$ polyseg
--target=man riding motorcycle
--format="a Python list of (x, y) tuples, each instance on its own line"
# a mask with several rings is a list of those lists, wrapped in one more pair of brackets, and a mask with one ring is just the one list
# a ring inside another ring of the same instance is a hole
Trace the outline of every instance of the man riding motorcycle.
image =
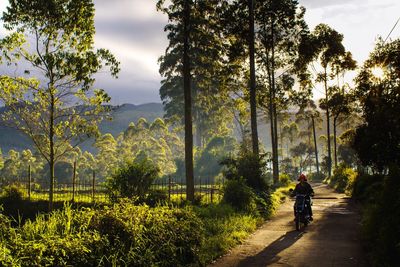
[(303, 174), (301, 174), (298, 179), (298, 181), (300, 181), (296, 186), (294, 190), (292, 191), (291, 196), (295, 196), (298, 194), (303, 194), (307, 196), (307, 200), (309, 204), (310, 205), (307, 205), (309, 210), (310, 220), (311, 222), (313, 219), (312, 215), (311, 202), (311, 196), (314, 196), (314, 192), (311, 186), (307, 181), (307, 177)]

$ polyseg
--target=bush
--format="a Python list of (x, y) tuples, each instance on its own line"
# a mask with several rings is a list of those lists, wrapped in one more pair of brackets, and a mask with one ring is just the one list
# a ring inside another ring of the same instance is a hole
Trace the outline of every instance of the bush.
[(266, 163), (263, 157), (257, 156), (250, 152), (241, 152), (237, 158), (226, 158), (220, 163), (225, 166), (224, 175), (226, 179), (231, 180), (236, 180), (243, 179), (246, 184), (254, 190), (259, 191), (267, 190), (268, 188), (266, 176)]
[(167, 192), (166, 192), (163, 190), (150, 190), (150, 191), (145, 197), (144, 202), (148, 205), (152, 207), (158, 206), (159, 205), (163, 205), (167, 203), (168, 201), (168, 197)]
[(152, 161), (145, 159), (141, 161), (129, 163), (116, 171), (111, 178), (107, 180), (106, 185), (108, 190), (108, 194), (111, 200), (115, 202), (117, 200), (121, 198), (128, 198), (137, 197), (143, 199), (149, 190), (151, 185), (158, 176), (159, 170)]
[(353, 186), (357, 176), (357, 172), (350, 168), (348, 168), (343, 164), (341, 164), (335, 169), (332, 177), (328, 180), (327, 181), (329, 185), (330, 185), (338, 192), (350, 194), (353, 190)]
[(223, 202), (230, 205), (239, 211), (245, 211), (250, 212), (254, 211), (256, 207), (255, 198), (256, 196), (253, 190), (248, 186), (246, 184), (242, 178), (237, 180), (228, 180), (225, 184), (223, 190)]
[(56, 211), (48, 215), (40, 215), (33, 221), (27, 221), (24, 225), (12, 228), (7, 218), (3, 223), (3, 217), (0, 213), (0, 229), (6, 229), (0, 237), (0, 266), (186, 266), (192, 264), (198, 264), (200, 251), (204, 240), (204, 232), (202, 222), (191, 209), (183, 209), (164, 207), (150, 208), (146, 206), (135, 206), (129, 203), (122, 203), (110, 208), (95, 210), (87, 209), (73, 210), (68, 206), (60, 211)]
[(398, 167), (390, 169), (390, 174), (385, 178), (382, 189), (375, 194), (376, 198), (373, 200), (369, 198), (369, 203), (365, 205), (363, 216), (363, 236), (371, 257), (372, 266), (397, 266), (400, 259), (400, 201), (399, 197), (400, 193), (400, 172)]
[(383, 191), (383, 186), (384, 176), (379, 174), (372, 175), (361, 173), (359, 173), (354, 183), (353, 188), (352, 197), (357, 200), (365, 204), (376, 202), (380, 196), (382, 189)]
[(289, 185), (292, 181), (292, 180), (288, 174), (283, 173), (279, 175), (279, 183), (281, 186), (285, 186)]
[(2, 195), (3, 201), (8, 202), (21, 202), (27, 196), (26, 189), (24, 189), (22, 185), (16, 184), (10, 184), (12, 185), (5, 186), (3, 189)]
[(147, 206), (137, 206), (127, 203), (123, 203), (115, 206), (111, 209), (97, 212), (90, 226), (99, 232), (103, 237), (107, 237), (107, 245), (102, 247), (100, 251), (97, 251), (98, 255), (107, 255), (104, 259), (104, 265), (111, 265), (112, 263), (118, 266), (122, 265), (127, 266), (153, 266), (157, 265), (166, 266), (180, 266), (198, 262), (198, 254), (203, 241), (203, 227), (201, 222), (192, 210), (163, 207), (150, 208)]

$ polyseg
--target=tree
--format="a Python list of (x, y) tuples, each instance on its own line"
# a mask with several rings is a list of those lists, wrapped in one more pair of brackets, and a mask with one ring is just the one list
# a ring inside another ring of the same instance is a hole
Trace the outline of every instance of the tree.
[[(342, 69), (338, 70), (338, 63), (341, 59), (346, 57), (346, 52), (342, 42), (344, 36), (325, 24), (318, 24), (308, 38), (304, 38), (301, 48), (304, 51), (303, 56), (299, 62), (303, 64), (308, 64), (315, 61), (319, 63), (321, 70), (315, 69), (316, 73), (316, 77), (315, 81), (318, 83), (322, 83), (325, 93), (325, 98), (320, 103), (320, 107), (325, 110), (326, 114), (327, 136), (330, 137), (331, 133), (331, 110), (328, 104), (332, 94), (329, 85), (329, 81), (342, 71)], [(327, 137), (327, 167), (328, 175), (330, 178), (332, 171), (332, 162), (331, 139)], [(350, 65), (342, 64), (343, 68)]]
[(117, 166), (118, 159), (117, 158), (117, 142), (111, 134), (107, 133), (97, 138), (94, 144), (94, 147), (97, 148), (96, 160), (97, 162), (97, 177), (102, 178), (106, 178), (110, 176)]
[(253, 152), (255, 155), (259, 155), (259, 151), (257, 119), (257, 111), (256, 88), (256, 84), (255, 61), (255, 29), (254, 31), (255, 26), (254, 4), (254, 0), (248, 0), (248, 6), (249, 12), (248, 21), (249, 25), (248, 40), (249, 49), (250, 71), (250, 84), (249, 88), (250, 96), (250, 108), (251, 126), (252, 142)]
[(222, 169), (220, 162), (229, 154), (234, 153), (237, 144), (235, 139), (231, 137), (226, 136), (224, 137), (214, 137), (207, 145), (200, 155), (196, 162), (196, 168), (198, 172), (200, 178), (210, 178), (214, 179), (221, 173)]
[(296, 122), (293, 122), (289, 124), (285, 124), (282, 131), (282, 135), (287, 139), (287, 146), (286, 144), (287, 150), (287, 154), (289, 154), (289, 143), (291, 147), (292, 145), (293, 147), (293, 143), (296, 137), (298, 137), (299, 131), (299, 130), (298, 126)]
[[(228, 99), (226, 94), (225, 81), (229, 73), (224, 68), (224, 60), (225, 50), (220, 17), (222, 2), (213, 0), (202, 0), (200, 1), (192, 1), (190, 7), (190, 19), (189, 46), (191, 83), (192, 109), (194, 136), (195, 145), (201, 148), (214, 136), (215, 132), (220, 135), (227, 131), (227, 126), (233, 120), (224, 107)], [(172, 5), (164, 7), (164, 1), (158, 1), (157, 8), (169, 16), (169, 22), (164, 29), (168, 32), (169, 44), (164, 55), (159, 58), (160, 73), (164, 78), (161, 83), (160, 94), (166, 112), (165, 117), (169, 121), (174, 120), (178, 123), (184, 122), (183, 62), (182, 58), (184, 47), (184, 1), (174, 1)]]
[[(400, 39), (387, 43), (381, 40), (378, 41), (373, 52), (370, 55), (368, 60), (364, 64), (360, 72), (356, 78), (356, 95), (360, 103), (364, 122), (356, 128), (353, 145), (363, 165), (371, 167), (378, 171), (383, 171), (388, 169), (393, 165), (399, 166), (400, 162), (400, 119), (399, 115), (400, 109)], [(379, 69), (382, 76), (375, 75)]]
[[(298, 159), (299, 161), (299, 170), (298, 174), (302, 173), (305, 169), (306, 164), (309, 163), (309, 158), (311, 147), (304, 142), (301, 142), (291, 149), (291, 153), (293, 157)], [(304, 159), (303, 156), (306, 156)]]
[(0, 149), (0, 170), (3, 168), (4, 164), (4, 160), (1, 148)]
[[(119, 64), (110, 52), (104, 49), (94, 50), (94, 3), (90, 0), (79, 1), (67, 0), (55, 0), (51, 1), (41, 0), (12, 0), (2, 18), (6, 29), (13, 32), (1, 41), (0, 48), (3, 56), (2, 60), (8, 64), (27, 64), (30, 68), (25, 71), (23, 76), (1, 75), (0, 80), (0, 98), (9, 110), (3, 115), (3, 121), (10, 124), (30, 137), (36, 148), (46, 160), (49, 166), (50, 175), (49, 208), (52, 209), (55, 176), (54, 167), (56, 162), (71, 149), (89, 137), (97, 134), (98, 130), (97, 124), (102, 118), (101, 114), (104, 110), (103, 103), (107, 102), (109, 98), (103, 89), (92, 90), (94, 80), (93, 75), (106, 65), (115, 77), (119, 70)], [(32, 43), (28, 43), (27, 39), (33, 39)]]
[[(270, 122), (273, 163), (273, 173), (274, 181), (278, 182), (279, 178), (278, 135), (278, 117), (279, 109), (286, 109), (289, 102), (289, 96), (294, 96), (294, 77), (295, 73), (294, 64), (299, 54), (299, 45), (303, 35), (308, 34), (308, 28), (304, 20), (305, 9), (298, 6), (298, 1), (290, 0), (265, 0), (263, 1), (258, 1), (256, 16), (259, 29), (257, 37), (258, 45), (257, 57), (264, 74), (260, 74), (268, 90), (264, 90), (260, 103), (268, 112)], [(277, 74), (278, 69), (281, 73)]]
[[(318, 148), (317, 141), (318, 143), (316, 132), (316, 125), (321, 123), (323, 121), (320, 117), (320, 113), (317, 109), (317, 107), (314, 102), (313, 100), (308, 100), (300, 106), (300, 108), (297, 114), (298, 115), (300, 120), (304, 120), (308, 123), (307, 124), (308, 135), (313, 137), (313, 144), (314, 148), (315, 162), (318, 176), (320, 174), (319, 163)], [(309, 141), (309, 145), (310, 147), (311, 145), (311, 141)], [(311, 139), (309, 136), (309, 139), (310, 140)]]
[(20, 177), (18, 177), (21, 163), (20, 160), (20, 155), (19, 151), (11, 150), (8, 152), (8, 156), (4, 162), (4, 164), (1, 170), (1, 177), (2, 181), (0, 182), (5, 183), (3, 182), (9, 183), (16, 180), (19, 180)]

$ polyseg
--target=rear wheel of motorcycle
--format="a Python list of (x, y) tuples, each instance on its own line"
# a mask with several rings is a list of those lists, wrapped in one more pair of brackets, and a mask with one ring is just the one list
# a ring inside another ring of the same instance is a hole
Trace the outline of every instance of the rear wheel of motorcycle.
[(301, 230), (300, 229), (300, 219), (298, 215), (295, 220), (296, 228), (297, 231)]

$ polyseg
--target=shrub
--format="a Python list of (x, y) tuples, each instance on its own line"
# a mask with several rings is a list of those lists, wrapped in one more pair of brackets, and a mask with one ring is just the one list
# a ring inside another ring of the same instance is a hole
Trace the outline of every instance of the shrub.
[(250, 212), (255, 210), (256, 206), (255, 199), (256, 196), (252, 189), (248, 186), (246, 184), (242, 178), (237, 180), (228, 180), (225, 184), (223, 190), (224, 194), (223, 195), (223, 202), (228, 204), (240, 211), (246, 211)]
[(289, 185), (292, 181), (292, 180), (288, 174), (282, 173), (279, 176), (279, 183), (281, 186), (285, 186)]
[(198, 257), (199, 251), (204, 239), (203, 225), (199, 219), (192, 210), (164, 207), (149, 208), (148, 206), (137, 206), (127, 203), (121, 203), (108, 210), (97, 212), (90, 226), (99, 232), (102, 236), (107, 238), (108, 244), (97, 251), (97, 255), (106, 255), (103, 259), (103, 265), (107, 266), (111, 264), (129, 266), (153, 266), (157, 265), (166, 266), (178, 266), (187, 265), (198, 262)]
[(163, 205), (167, 203), (168, 201), (168, 196), (166, 191), (162, 190), (150, 190), (150, 191), (145, 197), (144, 202), (148, 205), (152, 207), (154, 207), (158, 205)]
[(107, 180), (106, 185), (108, 190), (108, 194), (111, 200), (114, 201), (118, 200), (120, 198), (131, 198), (135, 196), (140, 198), (144, 198), (154, 180), (158, 177), (159, 170), (152, 161), (146, 159), (129, 163), (116, 171), (111, 178)]
[(226, 158), (220, 163), (225, 166), (224, 175), (226, 179), (231, 180), (235, 180), (244, 179), (244, 182), (250, 187), (257, 191), (267, 190), (268, 186), (266, 180), (266, 163), (264, 157), (255, 155), (250, 152), (242, 152), (235, 158)]
[(6, 218), (3, 224), (3, 217), (0, 213), (0, 229), (6, 229), (0, 238), (0, 266), (186, 266), (199, 263), (199, 252), (204, 240), (203, 224), (194, 212), (188, 208), (182, 209), (166, 207), (149, 208), (148, 206), (135, 206), (129, 203), (122, 203), (109, 208), (95, 210), (87, 209), (73, 210), (68, 206), (62, 210), (46, 215), (40, 215), (33, 221), (28, 220), (24, 225), (13, 228)]
[(365, 204), (376, 202), (379, 197), (383, 187), (384, 176), (379, 174), (372, 175), (361, 173), (359, 173), (354, 183), (353, 188), (352, 197), (357, 200), (361, 201)]
[(357, 176), (357, 172), (356, 172), (352, 169), (347, 167), (343, 164), (341, 164), (335, 169), (332, 177), (328, 180), (327, 179), (328, 184), (329, 184), (335, 188), (335, 190), (342, 193), (345, 192), (348, 194), (351, 194), (355, 180)]
[(2, 195), (3, 201), (8, 202), (19, 202), (23, 200), (27, 195), (26, 191), (23, 187), (22, 185), (16, 184), (10, 184), (12, 185), (5, 186), (3, 189)]
[(400, 201), (399, 197), (400, 193), (400, 172), (398, 167), (391, 168), (389, 175), (385, 178), (382, 189), (376, 194), (376, 198), (364, 207), (363, 222), (363, 236), (371, 257), (372, 266), (397, 266), (400, 259), (400, 249), (399, 245), (400, 241)]

